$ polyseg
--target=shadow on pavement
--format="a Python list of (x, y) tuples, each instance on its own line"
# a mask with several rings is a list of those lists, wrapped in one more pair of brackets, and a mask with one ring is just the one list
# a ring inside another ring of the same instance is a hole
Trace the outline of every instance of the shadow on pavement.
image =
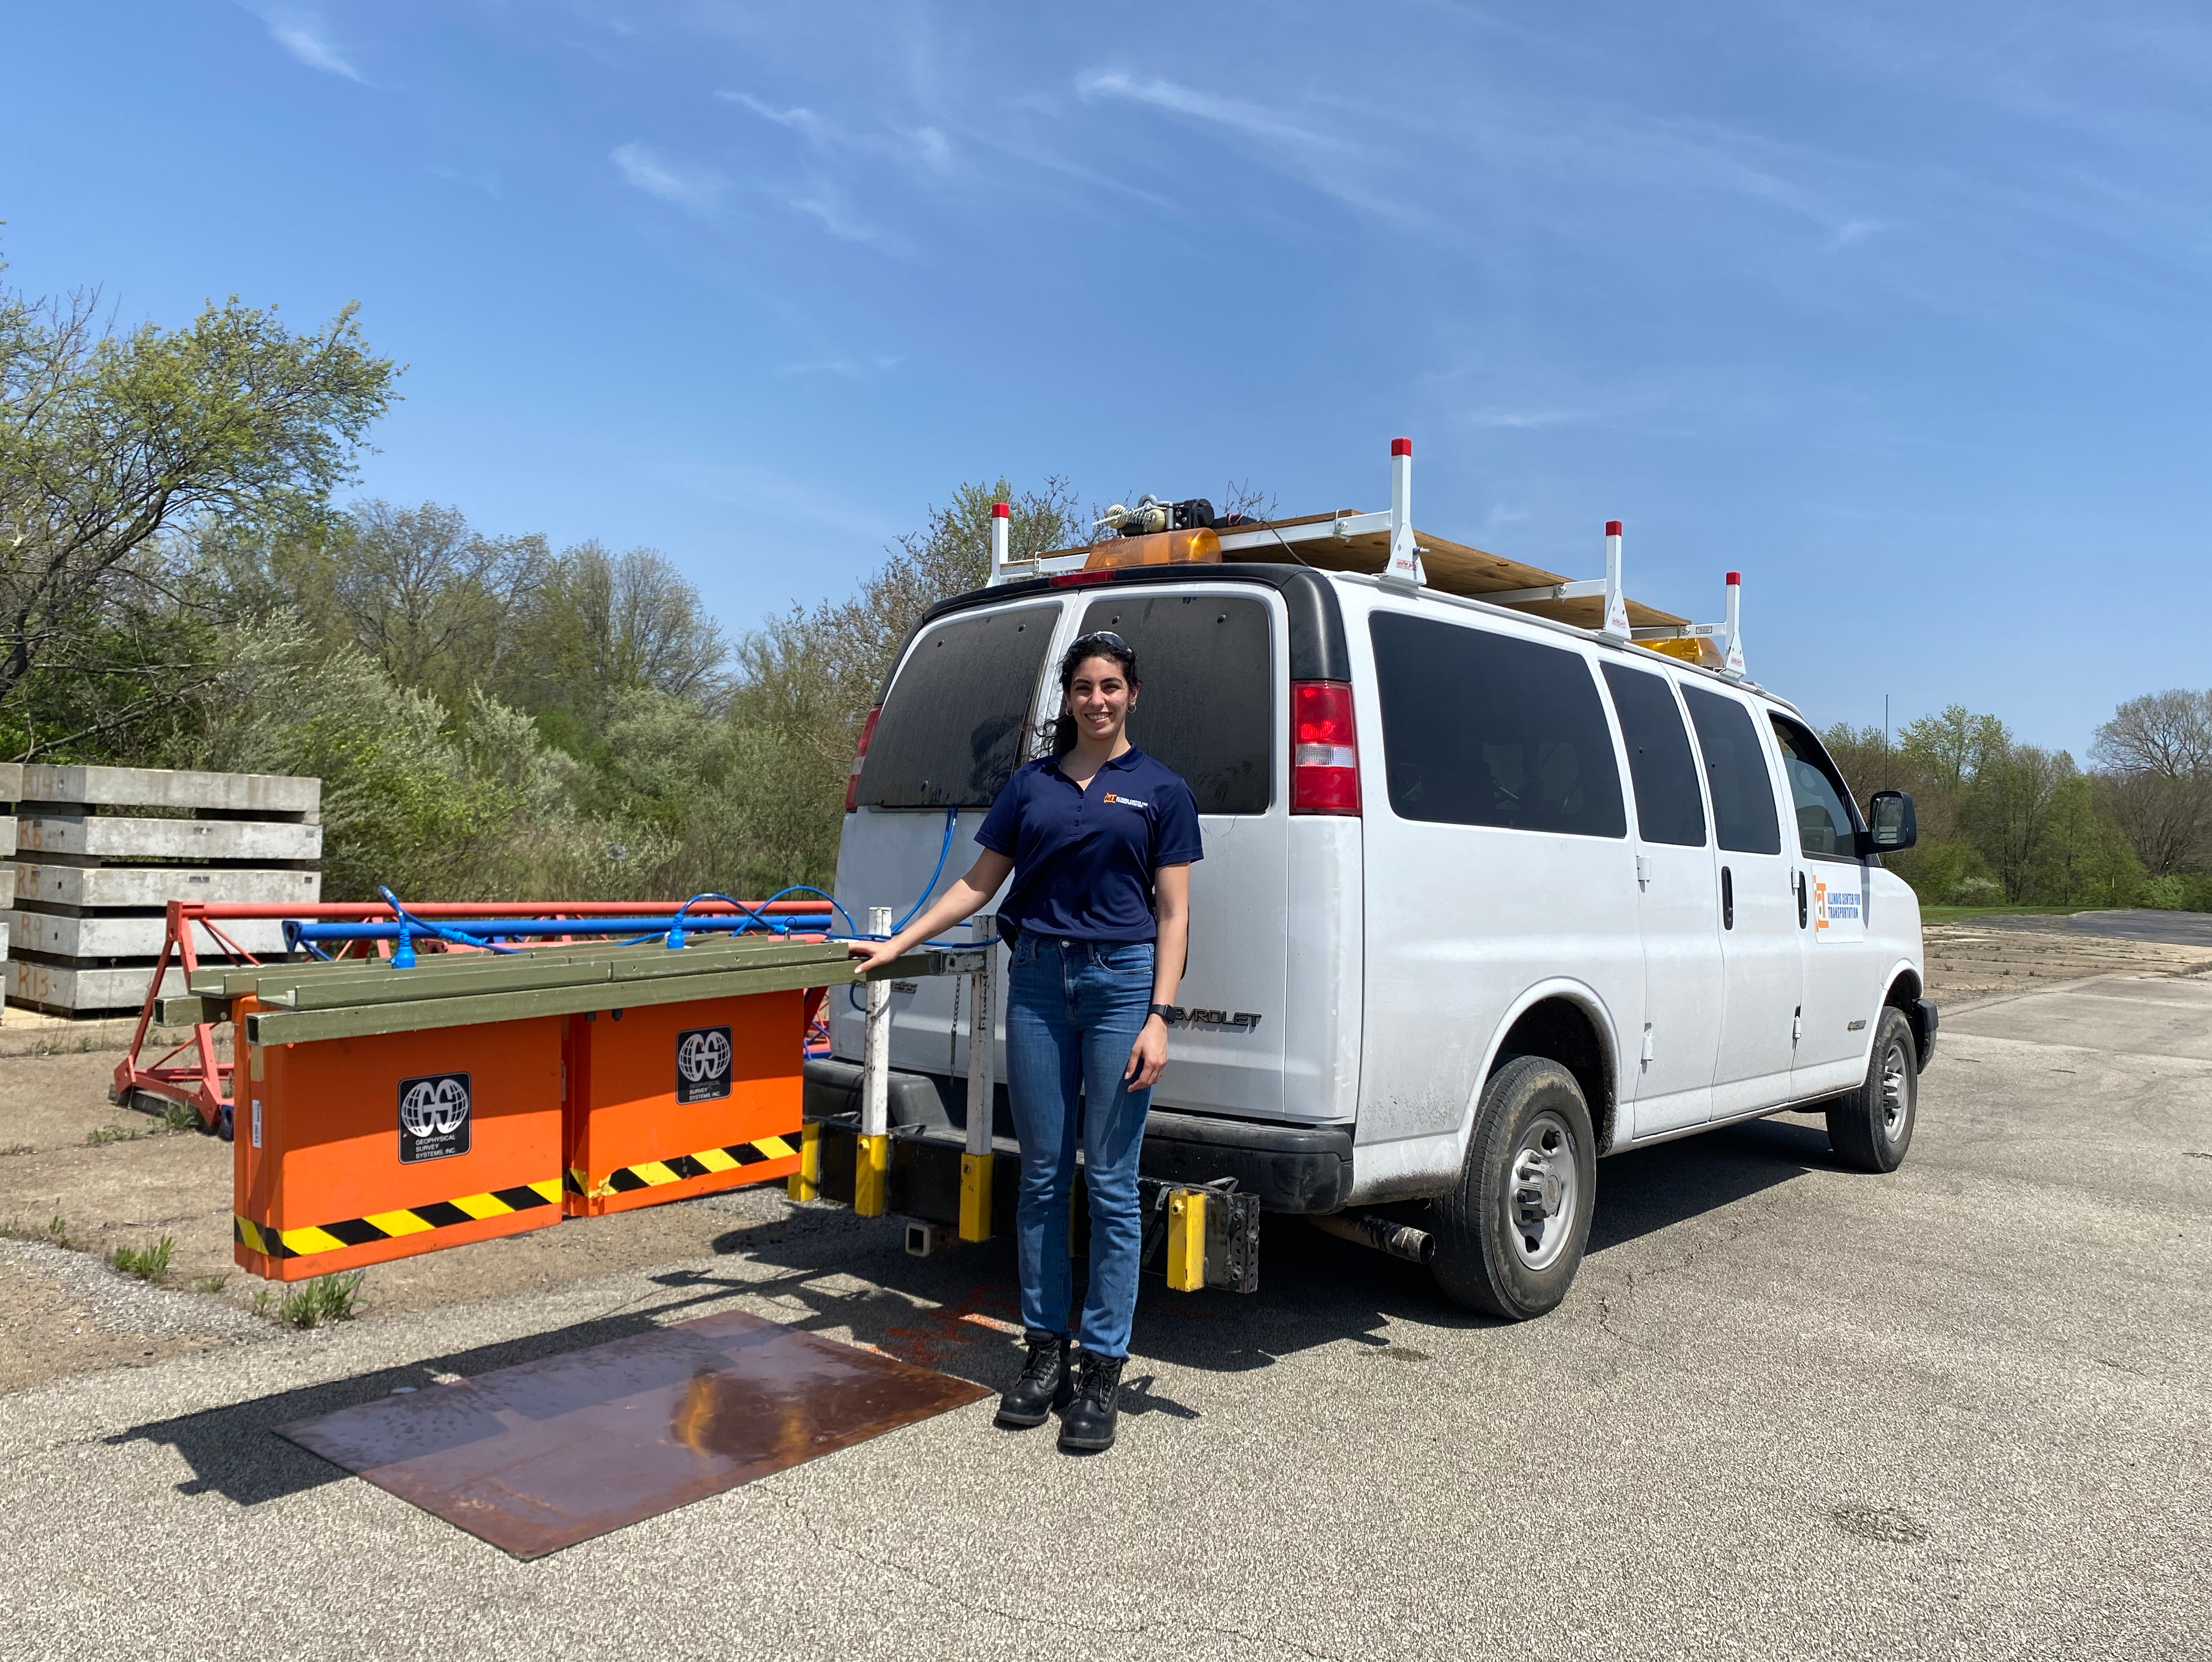
[(1838, 1169), (1829, 1146), (1824, 1119), (1816, 1115), (1787, 1115), (1734, 1125), (1606, 1159), (1598, 1164), (1599, 1194), (1587, 1251), (1594, 1254), (1735, 1203), (1817, 1170)]
[[(1019, 1371), (1021, 1337), (1012, 1244), (1002, 1240), (919, 1258), (907, 1254), (899, 1219), (866, 1220), (827, 1205), (719, 1236), (713, 1249), (781, 1273), (742, 1275), (678, 1269), (653, 1277), (669, 1295), (652, 1307), (133, 1428), (108, 1440), (113, 1446), (146, 1441), (176, 1448), (194, 1471), (179, 1493), (214, 1493), (248, 1506), (318, 1488), (349, 1475), (273, 1434), (276, 1426), (366, 1402), (399, 1388), (434, 1389), (441, 1377), (469, 1377), (634, 1335), (738, 1295), (782, 1304), (763, 1312), (801, 1330), (848, 1329), (856, 1342), (999, 1391)], [(1419, 1357), (1387, 1332), (1393, 1323), (1466, 1331), (1499, 1325), (1448, 1303), (1424, 1269), (1321, 1234), (1293, 1218), (1269, 1216), (1262, 1228), (1261, 1289), (1254, 1295), (1171, 1293), (1155, 1274), (1141, 1289), (1123, 1412), (1194, 1419), (1199, 1411), (1157, 1391), (1153, 1364), (1203, 1372), (1243, 1373), (1267, 1368), (1287, 1356), (1344, 1341), (1368, 1345), (1384, 1356)], [(1597, 1254), (1833, 1165), (1820, 1120), (1792, 1116), (1737, 1126), (1603, 1161), (1589, 1252)], [(1417, 1222), (1419, 1207), (1390, 1209)]]

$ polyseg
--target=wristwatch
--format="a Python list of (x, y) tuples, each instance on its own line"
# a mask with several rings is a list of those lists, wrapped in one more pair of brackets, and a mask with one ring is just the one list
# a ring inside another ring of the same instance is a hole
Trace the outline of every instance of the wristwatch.
[(1183, 1013), (1180, 1008), (1168, 1004), (1154, 1003), (1149, 1005), (1149, 1015), (1159, 1016), (1165, 1024), (1171, 1026), (1182, 1018)]

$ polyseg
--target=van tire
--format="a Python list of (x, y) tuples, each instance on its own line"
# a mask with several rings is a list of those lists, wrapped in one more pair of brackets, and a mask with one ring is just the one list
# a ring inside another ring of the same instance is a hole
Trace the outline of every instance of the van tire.
[(1855, 1169), (1880, 1174), (1895, 1170), (1906, 1156), (1916, 1123), (1918, 1076), (1917, 1048), (1908, 1018), (1895, 1006), (1884, 1006), (1875, 1028), (1867, 1076), (1858, 1089), (1831, 1104), (1826, 1116), (1832, 1149), (1841, 1162)]
[(1507, 1059), (1492, 1073), (1482, 1093), (1461, 1179), (1454, 1190), (1437, 1201), (1433, 1275), (1445, 1295), (1462, 1305), (1506, 1320), (1524, 1320), (1547, 1313), (1564, 1299), (1584, 1253), (1595, 1197), (1595, 1147), (1591, 1120), (1581, 1087), (1564, 1065), (1547, 1057), (1522, 1056)]

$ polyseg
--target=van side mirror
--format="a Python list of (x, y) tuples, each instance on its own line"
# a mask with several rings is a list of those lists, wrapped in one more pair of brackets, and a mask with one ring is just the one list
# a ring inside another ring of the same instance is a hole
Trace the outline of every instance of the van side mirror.
[(1913, 800), (1909, 793), (1894, 791), (1876, 792), (1869, 801), (1867, 819), (1869, 828), (1866, 839), (1869, 852), (1878, 853), (1896, 852), (1913, 846), (1917, 840), (1917, 824)]

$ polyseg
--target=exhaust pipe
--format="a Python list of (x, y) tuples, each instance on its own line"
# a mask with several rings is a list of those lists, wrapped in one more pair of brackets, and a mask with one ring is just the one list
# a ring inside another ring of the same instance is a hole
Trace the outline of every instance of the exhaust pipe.
[(1435, 1239), (1430, 1233), (1371, 1213), (1310, 1214), (1306, 1220), (1316, 1228), (1333, 1235), (1407, 1261), (1425, 1265), (1431, 1262), (1435, 1250)]

